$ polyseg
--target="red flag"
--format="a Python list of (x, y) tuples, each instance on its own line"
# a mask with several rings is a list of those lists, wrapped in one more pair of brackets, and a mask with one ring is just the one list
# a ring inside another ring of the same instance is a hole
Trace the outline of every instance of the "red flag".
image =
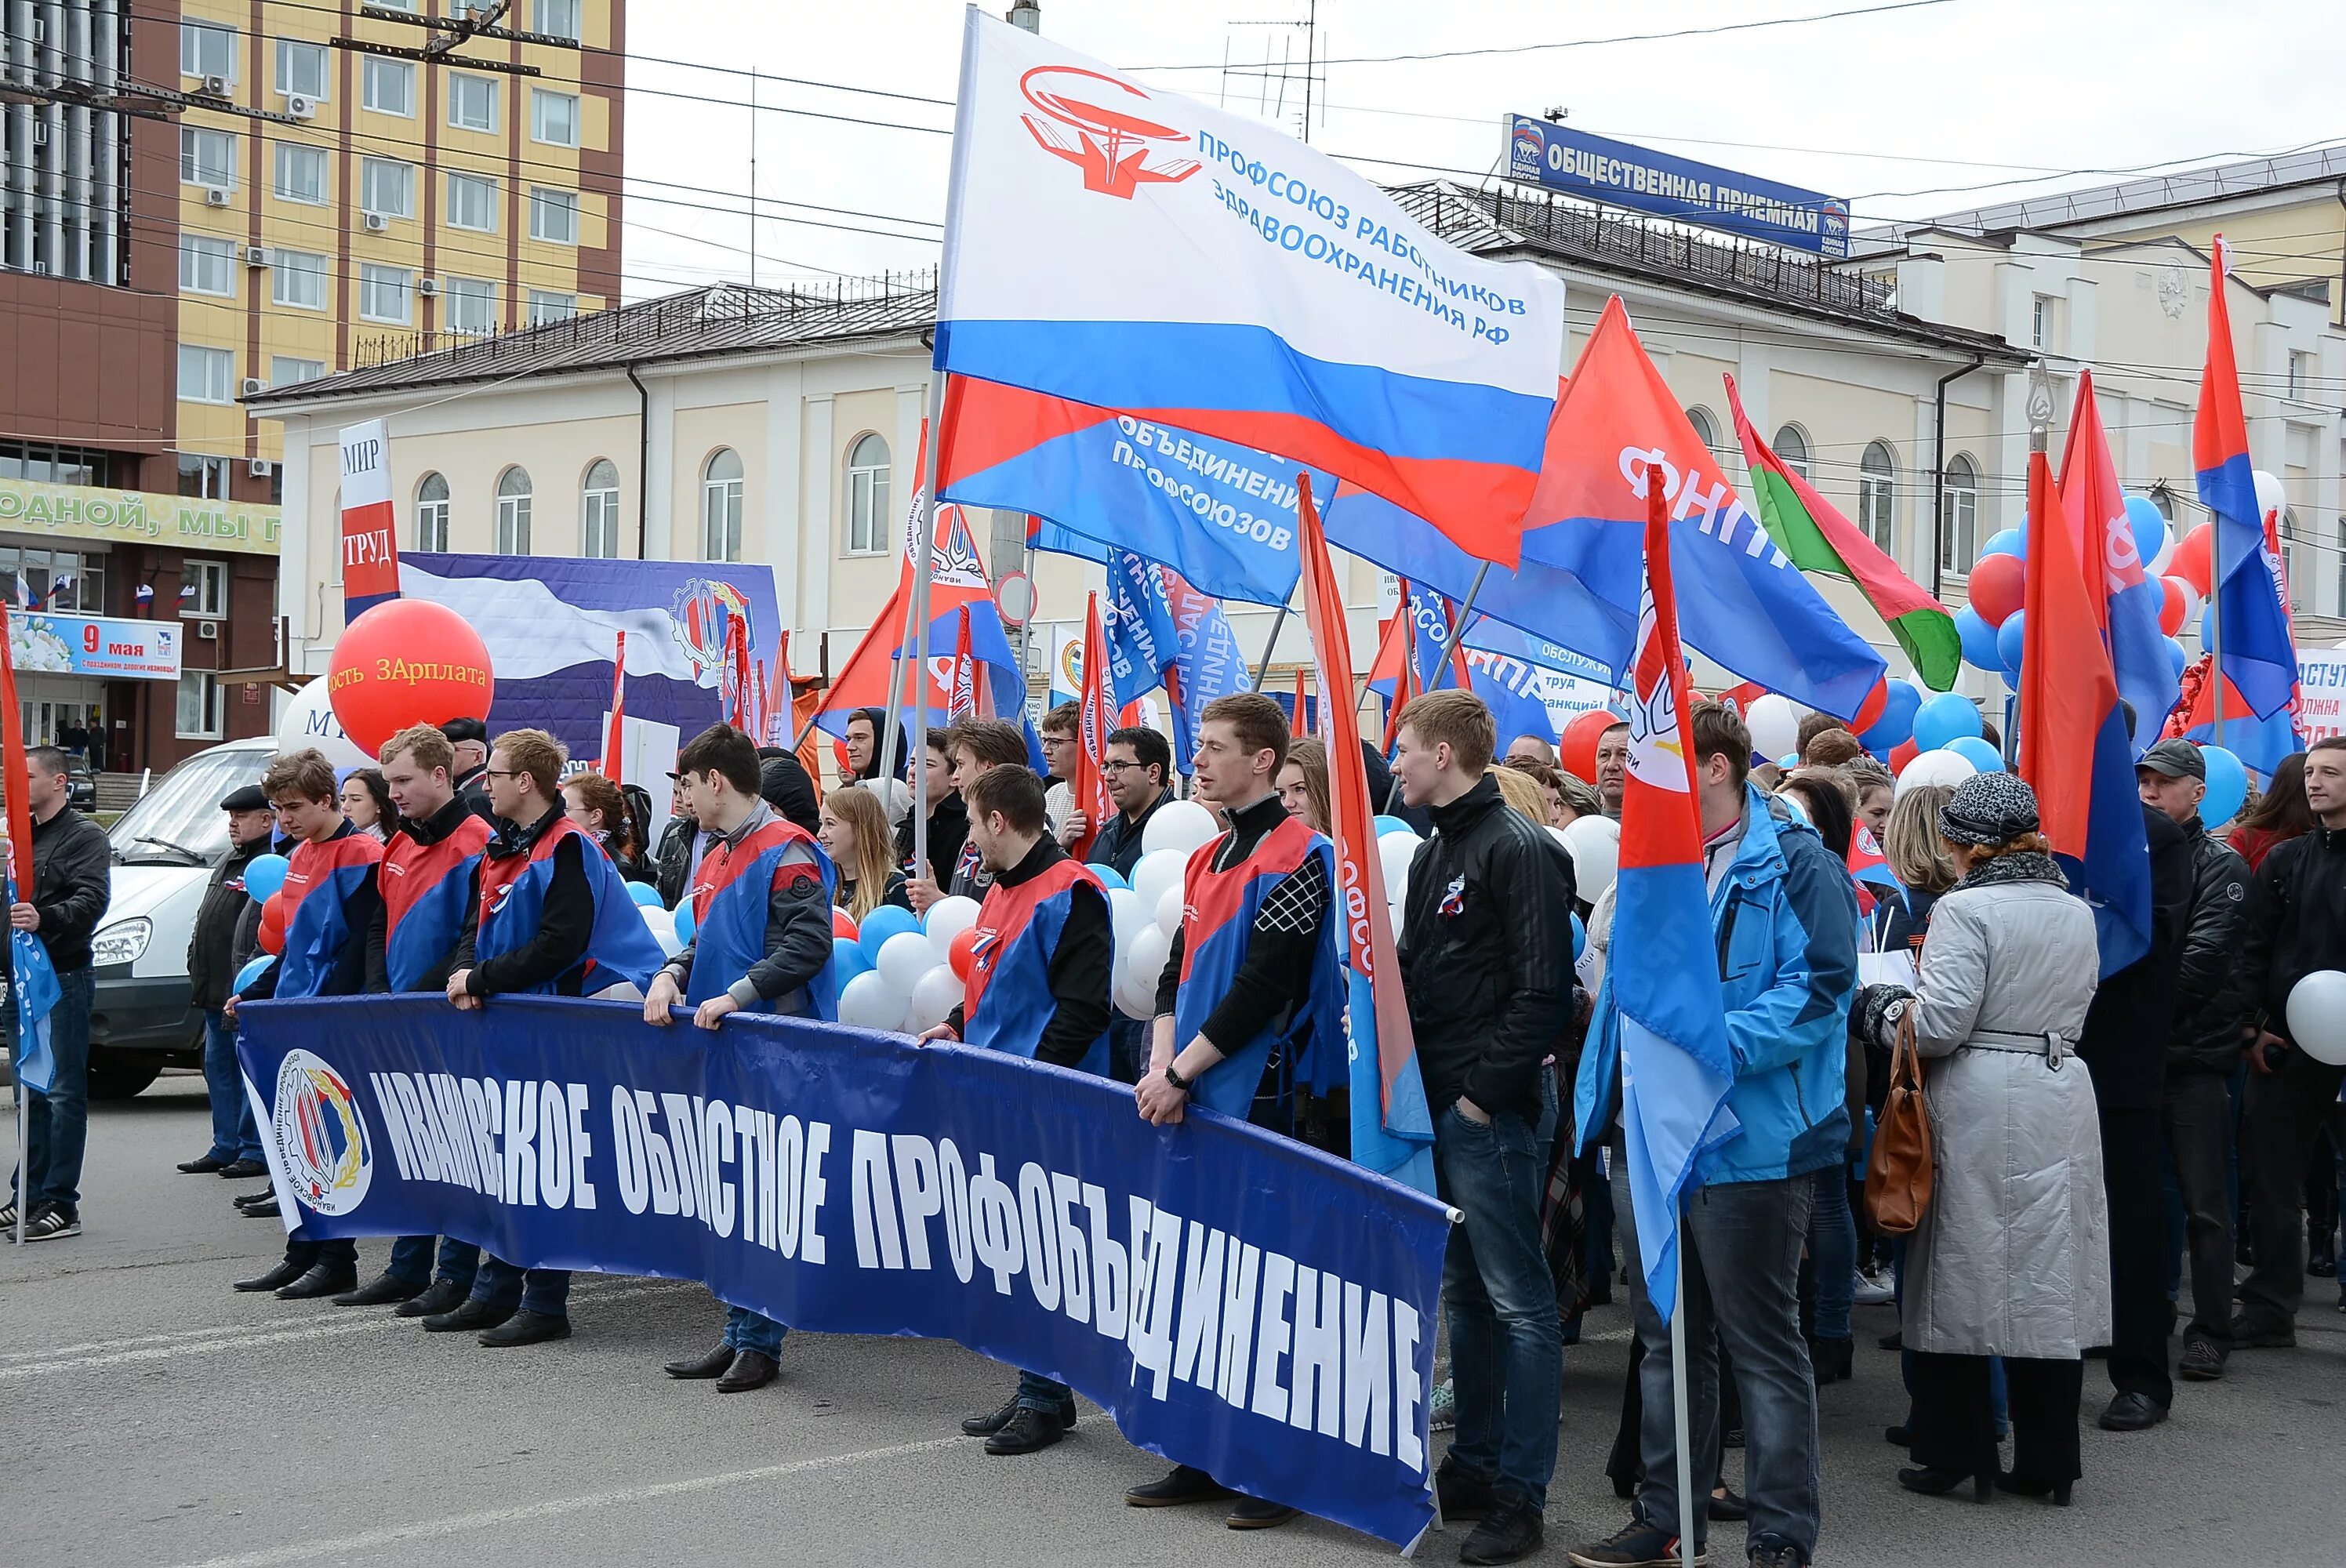
[(1070, 795), (1087, 819), (1087, 830), (1069, 848), (1078, 860), (1086, 857), (1101, 830), (1117, 809), (1107, 792), (1104, 768), (1107, 738), (1116, 727), (1114, 700), (1109, 689), (1108, 665), (1096, 591), (1088, 596), (1082, 661), (1079, 719), (1079, 748), (1076, 774), (1070, 781)]
[(978, 716), (976, 662), (973, 652), (968, 609), (964, 606), (958, 614), (956, 644), (951, 672), (950, 692), (946, 713), (948, 723)]
[(11, 649), (12, 633), (5, 603), (0, 603), (0, 790), (4, 790), (11, 871), (19, 900), (29, 901), (34, 885), (31, 825), (27, 798), (29, 769)]
[(609, 720), (605, 738), (602, 771), (614, 785), (623, 784), (624, 729), (624, 699), (626, 664), (626, 633), (622, 630), (616, 632), (615, 667)]
[(1299, 664), (1295, 677), (1294, 705), (1291, 728), (1298, 733), (1307, 728), (1306, 669)]
[(2055, 485), (2048, 461), (2043, 453), (2031, 454), (2027, 512), (2032, 523), (2026, 591), (2020, 717), (2019, 771), (2037, 794), (2042, 830), (2057, 852), (2080, 858), (2085, 851), (2092, 790), (2092, 738), (2116, 701), (2116, 685), (2099, 634), (2100, 621), (2086, 585), (2080, 535), (2071, 502)]

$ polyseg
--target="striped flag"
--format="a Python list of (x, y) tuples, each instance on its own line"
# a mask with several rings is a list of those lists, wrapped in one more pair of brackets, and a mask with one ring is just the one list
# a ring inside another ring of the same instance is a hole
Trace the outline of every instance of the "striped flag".
[(624, 783), (623, 772), (626, 657), (626, 632), (620, 629), (615, 635), (616, 641), (613, 686), (608, 726), (605, 736), (603, 773), (615, 785)]
[(2207, 354), (2194, 433), (2194, 458), (2198, 498), (2214, 513), (2211, 569), (2222, 647), (2222, 673), (2260, 718), (2287, 708), (2295, 697), (2299, 675), (2289, 616), (2280, 593), (2278, 560), (2268, 546), (2265, 523), (2256, 493), (2226, 298), (2229, 250), (2219, 234), (2214, 240)]
[(1089, 594), (1083, 647), (1076, 771), (1070, 782), (1070, 795), (1089, 823), (1086, 832), (1068, 848), (1076, 860), (1086, 859), (1103, 827), (1115, 817), (1117, 810), (1107, 789), (1104, 767), (1107, 738), (1117, 726), (1117, 707), (1112, 690), (1097, 591)]

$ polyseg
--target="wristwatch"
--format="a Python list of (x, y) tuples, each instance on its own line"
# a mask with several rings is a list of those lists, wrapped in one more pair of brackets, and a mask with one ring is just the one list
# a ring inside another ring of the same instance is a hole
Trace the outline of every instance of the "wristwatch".
[(1172, 1064), (1168, 1063), (1162, 1074), (1169, 1084), (1186, 1095), (1191, 1092), (1194, 1080), (1183, 1077)]

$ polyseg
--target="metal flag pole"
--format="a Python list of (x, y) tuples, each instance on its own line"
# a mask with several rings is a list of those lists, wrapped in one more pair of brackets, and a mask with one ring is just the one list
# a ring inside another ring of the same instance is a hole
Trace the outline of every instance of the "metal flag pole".
[(1474, 605), (1491, 565), (1487, 560), (1481, 563), (1468, 594), (1437, 649), (1433, 679), (1440, 680), (1439, 673), (1464, 636), (1473, 614)]
[(1267, 672), (1281, 631), (1290, 612), (1287, 603), (1280, 603), (1261, 658), (1256, 669), (1253, 684), (1255, 690), (1260, 691), (1267, 677)]
[(914, 762), (913, 875), (925, 874), (927, 864), (927, 695), (936, 504), (939, 486), (938, 453), (945, 376), (938, 370), (931, 377), (923, 473), (927, 480), (922, 502), (922, 518), (916, 547), (912, 631), (913, 645), (910, 756)]
[(2223, 535), (2221, 515), (2210, 508), (2211, 547), (2211, 583), (2208, 620), (2212, 634), (2213, 728), (2215, 746), (2224, 747), (2226, 718), (2224, 695), (2225, 682), (2223, 660), (2223, 616), (2220, 599), (2223, 586)]
[[(914, 617), (920, 607), (918, 600), (908, 597), (888, 677), (882, 734), (874, 738), (881, 748), (874, 759), (876, 776), (883, 780), (892, 778), (893, 759), (903, 726), (903, 706), (904, 651), (913, 637)], [(882, 786), (882, 806), (892, 806), (892, 792)], [(908, 543), (908, 551), (917, 546), (917, 541)]]
[(1676, 1297), (1670, 1321), (1672, 1372), (1672, 1395), (1679, 1557), (1681, 1568), (1691, 1568), (1694, 1559), (1689, 1523), (1694, 1507), (1708, 1508), (1708, 1489), (1698, 1503), (1692, 1491), (1685, 1317), (1685, 1281), (1684, 1253), (1687, 1240), (1684, 1215), (1681, 1209), (1675, 1255)]

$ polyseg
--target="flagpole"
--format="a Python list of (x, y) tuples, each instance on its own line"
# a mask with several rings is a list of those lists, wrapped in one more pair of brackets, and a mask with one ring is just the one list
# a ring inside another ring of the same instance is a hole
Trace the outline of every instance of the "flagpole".
[(1289, 605), (1280, 603), (1260, 661), (1256, 670), (1253, 685), (1256, 691), (1260, 691), (1267, 677), (1267, 672), (1283, 626), (1289, 616)]
[(2225, 681), (2223, 660), (2223, 617), (2221, 606), (2223, 575), (2221, 516), (2210, 509), (2211, 545), (2211, 585), (2208, 619), (2212, 634), (2214, 661), (2213, 671), (2213, 717), (2214, 744), (2220, 748), (2224, 745), (2226, 722), (2224, 696)]
[(945, 375), (941, 370), (933, 372), (930, 382), (923, 472), (926, 479), (922, 504), (922, 520), (916, 548), (913, 612), (913, 653), (911, 757), (918, 760), (914, 768), (913, 875), (927, 874), (927, 788), (925, 760), (928, 728), (926, 708), (936, 504), (942, 479), (938, 465)]
[(1491, 564), (1487, 560), (1481, 563), (1468, 594), (1438, 648), (1434, 665), (1434, 681), (1439, 682), (1441, 669), (1463, 637)]
[(1692, 1568), (1691, 1510), (1698, 1506), (1708, 1511), (1708, 1491), (1697, 1502), (1691, 1489), (1690, 1441), (1686, 1349), (1684, 1254), (1687, 1239), (1682, 1215), (1674, 1251), (1675, 1300), (1670, 1320), (1672, 1371), (1672, 1391), (1680, 1568)]

